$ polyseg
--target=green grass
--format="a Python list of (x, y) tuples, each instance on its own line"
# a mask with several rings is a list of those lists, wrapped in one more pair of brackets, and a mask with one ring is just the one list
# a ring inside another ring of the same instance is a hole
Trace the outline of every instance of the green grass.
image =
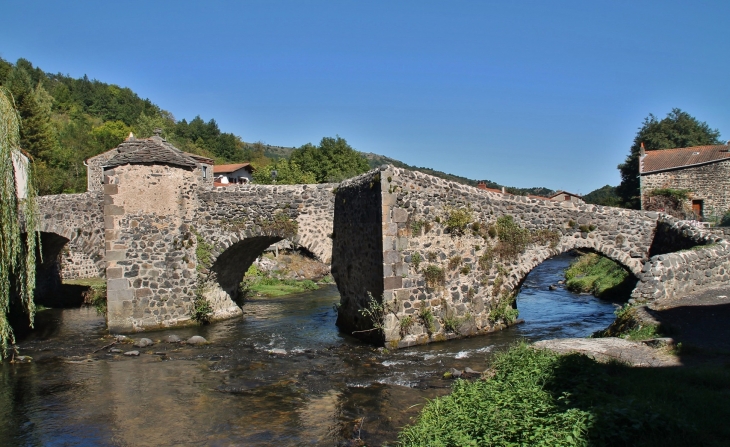
[(250, 286), (250, 290), (254, 293), (269, 297), (276, 297), (318, 289), (317, 284), (310, 280), (297, 281), (295, 280), (281, 280), (273, 278), (262, 278), (261, 280), (253, 282)]
[(94, 288), (106, 287), (106, 278), (84, 278), (82, 279), (75, 279), (63, 280), (63, 284), (72, 285), (88, 286)]
[(560, 355), (547, 351), (534, 349), (523, 343), (495, 355), (490, 368), (490, 378), (473, 382), (456, 380), (450, 395), (429, 402), (413, 425), (405, 427), (398, 437), (403, 446), (572, 446), (644, 446), (725, 445), (730, 436), (730, 424), (724, 423), (730, 416), (730, 370), (727, 366), (713, 366), (674, 368), (633, 368), (617, 363), (602, 364), (580, 354)]
[(590, 336), (594, 338), (609, 337), (618, 337), (630, 340), (639, 341), (665, 336), (666, 328), (663, 330), (658, 325), (645, 323), (636, 317), (636, 308), (627, 304), (615, 311), (616, 318), (612, 324), (606, 329), (594, 333)]
[(635, 280), (631, 274), (620, 265), (610, 259), (594, 253), (588, 253), (580, 256), (565, 272), (566, 280), (566, 288), (571, 291), (581, 293), (591, 293), (598, 297), (609, 298), (627, 298), (634, 286)]

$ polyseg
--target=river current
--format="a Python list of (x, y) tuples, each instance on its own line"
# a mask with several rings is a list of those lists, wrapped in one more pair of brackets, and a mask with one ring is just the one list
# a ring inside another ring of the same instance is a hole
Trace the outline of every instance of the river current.
[[(199, 347), (162, 343), (140, 349), (140, 357), (128, 357), (98, 349), (114, 341), (107, 338), (104, 320), (91, 308), (40, 311), (36, 318), (36, 329), (19, 343), (20, 354), (33, 357), (32, 363), (0, 363), (0, 446), (165, 446), (170, 445), (211, 446), (332, 446), (358, 436), (369, 445), (395, 444), (399, 428), (416, 418), (425, 401), (448, 393), (451, 383), (441, 377), (450, 368), (484, 370), (491, 354), (517, 341), (586, 336), (609, 325), (614, 317), (612, 304), (587, 295), (578, 295), (561, 288), (548, 290), (549, 285), (558, 283), (572, 258), (565, 254), (542, 263), (528, 276), (516, 301), (524, 323), (494, 334), (383, 353), (337, 331), (333, 306), (340, 299), (335, 286), (281, 298), (255, 298), (244, 304), (244, 318), (203, 326), (133, 335), (158, 340), (173, 333), (183, 338), (202, 334), (211, 344)], [(138, 349), (127, 345), (117, 345), (124, 350)]]

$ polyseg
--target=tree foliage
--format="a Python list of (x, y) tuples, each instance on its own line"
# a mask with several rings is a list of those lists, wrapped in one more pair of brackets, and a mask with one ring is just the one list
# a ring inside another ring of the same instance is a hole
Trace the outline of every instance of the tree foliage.
[[(34, 157), (40, 194), (83, 192), (86, 186), (85, 160), (115, 147), (131, 132), (142, 138), (152, 136), (155, 129), (159, 128), (166, 139), (182, 150), (212, 158), (218, 163), (250, 162), (249, 155), (263, 155), (250, 147), (234, 134), (222, 132), (213, 118), (205, 122), (199, 115), (190, 121), (176, 121), (173, 115), (154, 104), (148, 99), (142, 99), (130, 89), (104, 83), (87, 77), (75, 79), (65, 75), (47, 73), (21, 58), (14, 64), (0, 59), (0, 86), (4, 86), (13, 96), (22, 121), (20, 132), (20, 146)], [(255, 162), (264, 165), (268, 162), (267, 158), (259, 156)]]
[(277, 171), (275, 183), (279, 184), (304, 184), (317, 183), (316, 179), (313, 173), (304, 171), (301, 168), (295, 161), (284, 159), (280, 159), (268, 165), (256, 169), (253, 174), (253, 181), (258, 184), (273, 184), (272, 171)]
[(318, 146), (308, 143), (293, 151), (290, 159), (299, 165), (303, 171), (307, 171), (313, 173), (318, 183), (338, 182), (368, 171), (369, 167), (367, 159), (360, 153), (352, 148), (343, 137), (336, 136), (335, 138), (329, 137), (324, 137)]
[[(20, 132), (20, 120), (12, 99), (12, 95), (5, 89), (0, 86), (0, 359), (6, 356), (9, 347), (14, 341), (13, 331), (7, 318), (16, 299), (28, 316), (32, 327), (35, 308), (32, 294), (35, 288), (35, 270), (37, 209), (35, 203), (35, 193), (30, 167), (27, 168), (28, 178), (25, 197), (20, 196), (16, 179), (16, 169), (13, 162), (22, 170), (23, 166), (20, 148), (21, 137)], [(22, 235), (28, 231), (30, 235)]]
[(664, 119), (659, 120), (652, 114), (645, 118), (642, 126), (637, 133), (625, 162), (618, 166), (622, 179), (616, 191), (626, 208), (640, 209), (639, 155), (642, 142), (647, 150), (654, 150), (721, 144), (719, 130), (711, 129), (705, 122), (701, 122), (682, 110), (675, 108)]
[(617, 207), (621, 206), (621, 199), (616, 192), (616, 187), (605, 185), (605, 186), (595, 190), (583, 196), (583, 200), (587, 203), (597, 205)]

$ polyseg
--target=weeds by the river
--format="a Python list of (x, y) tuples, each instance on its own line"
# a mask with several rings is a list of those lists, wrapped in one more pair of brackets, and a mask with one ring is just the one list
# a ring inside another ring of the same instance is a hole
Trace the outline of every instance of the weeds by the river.
[(723, 423), (730, 415), (730, 401), (723, 397), (730, 393), (730, 369), (721, 367), (700, 367), (685, 369), (653, 368), (633, 368), (617, 363), (601, 364), (583, 355), (575, 354), (561, 356), (552, 352), (534, 349), (523, 343), (495, 355), (490, 368), (490, 378), (473, 382), (457, 380), (450, 395), (432, 401), (424, 408), (415, 424), (406, 427), (398, 437), (402, 446), (495, 446), (518, 445), (543, 446), (625, 446), (723, 445), (730, 436), (730, 425)]

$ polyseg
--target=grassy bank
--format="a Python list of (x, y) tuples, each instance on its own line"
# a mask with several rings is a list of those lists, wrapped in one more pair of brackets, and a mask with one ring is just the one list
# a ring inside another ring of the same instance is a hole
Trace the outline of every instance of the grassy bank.
[(730, 368), (714, 366), (686, 368), (631, 368), (619, 363), (602, 364), (580, 354), (560, 355), (521, 344), (495, 356), (486, 379), (473, 382), (457, 380), (450, 395), (428, 402), (415, 424), (405, 427), (398, 438), (403, 446), (499, 446), (516, 445), (553, 446), (624, 445), (647, 446), (725, 445), (730, 436), (730, 426), (724, 422), (730, 415)]
[(310, 280), (304, 280), (284, 279), (271, 276), (267, 273), (260, 270), (254, 265), (251, 265), (245, 275), (240, 287), (245, 297), (258, 296), (277, 297), (295, 293), (318, 289), (320, 287), (316, 283)]
[(627, 299), (636, 281), (628, 271), (612, 260), (594, 253), (584, 253), (565, 271), (566, 281), (566, 288), (571, 291), (581, 293), (591, 293), (598, 297), (612, 299)]

